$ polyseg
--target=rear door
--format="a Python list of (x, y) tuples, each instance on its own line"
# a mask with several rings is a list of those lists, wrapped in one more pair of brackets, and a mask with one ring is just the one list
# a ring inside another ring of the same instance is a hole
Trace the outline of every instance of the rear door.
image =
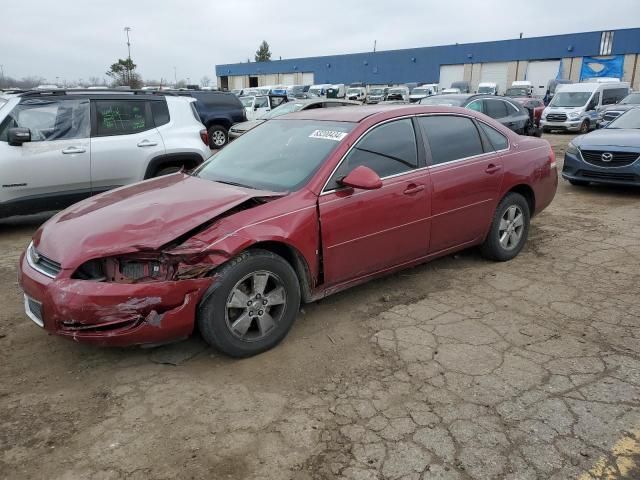
[[(35, 97), (23, 99), (3, 121), (0, 127), (0, 152), (1, 188), (0, 203), (12, 204), (18, 209), (16, 213), (25, 213), (62, 208), (90, 195), (90, 141), (89, 100), (80, 98)], [(30, 128), (31, 141), (18, 146), (8, 145), (8, 130), (16, 127)]]
[(502, 162), (500, 156), (481, 136), (474, 120), (469, 117), (452, 115), (432, 115), (417, 118), (422, 129), (430, 157), (430, 172), (433, 191), (431, 201), (432, 216), (431, 229), (430, 252), (434, 253), (476, 242), (485, 234), (494, 212), (503, 175)]
[(137, 98), (129, 99), (102, 99), (92, 100), (91, 176), (92, 192), (96, 193), (142, 180), (151, 159), (164, 154), (165, 150), (162, 138), (155, 126), (151, 110), (150, 102)]
[[(319, 199), (325, 281), (332, 285), (359, 278), (427, 255), (429, 238), (430, 188), (429, 171), (423, 165), (423, 148), (419, 145), (412, 119), (406, 118), (382, 124), (369, 131), (355, 144), (331, 177)], [(341, 187), (339, 181), (359, 165), (364, 165), (374, 170), (382, 179), (383, 185), (381, 189), (367, 191)]]

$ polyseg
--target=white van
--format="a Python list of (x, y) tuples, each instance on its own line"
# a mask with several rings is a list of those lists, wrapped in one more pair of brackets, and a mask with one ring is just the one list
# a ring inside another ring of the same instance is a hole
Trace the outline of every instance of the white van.
[(346, 96), (348, 100), (359, 101), (360, 101), (364, 102), (366, 98), (366, 89), (363, 87), (351, 87), (347, 89)]
[(419, 102), (423, 98), (425, 98), (431, 95), (437, 94), (439, 90), (439, 84), (424, 84), (414, 88), (411, 92), (409, 99), (411, 103), (415, 103)]
[(607, 83), (586, 82), (582, 83), (558, 85), (554, 97), (542, 113), (541, 126), (544, 132), (554, 130), (577, 131), (585, 133), (596, 127), (599, 116), (599, 109), (604, 105), (614, 104), (630, 92), (630, 86), (629, 82), (615, 82)]
[(498, 86), (496, 83), (492, 82), (480, 82), (478, 86), (477, 94), (478, 93), (479, 94), (498, 95)]
[(328, 89), (333, 87), (333, 85), (331, 84), (315, 84), (317, 85), (312, 85), (309, 89), (308, 93), (318, 97), (326, 97), (326, 92)]
[(505, 96), (516, 97), (532, 97), (534, 89), (531, 81), (524, 81), (513, 81), (511, 87), (505, 92)]

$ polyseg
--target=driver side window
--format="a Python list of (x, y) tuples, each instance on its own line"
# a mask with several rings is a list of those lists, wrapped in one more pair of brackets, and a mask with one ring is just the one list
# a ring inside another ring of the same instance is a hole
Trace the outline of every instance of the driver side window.
[(263, 97), (259, 98), (256, 98), (254, 105), (254, 108), (263, 108), (268, 107), (268, 101), (267, 97)]
[(375, 128), (358, 141), (350, 152), (344, 159), (328, 183), (325, 190), (332, 190), (340, 187), (339, 181), (347, 175), (358, 166), (365, 166), (370, 168), (382, 178), (416, 169), (418, 164), (415, 133), (411, 119), (403, 119), (390, 122)]
[(589, 104), (587, 110), (593, 110), (598, 106), (600, 97), (600, 93), (599, 92), (595, 94)]
[(81, 138), (89, 138), (90, 123), (89, 118), (89, 100), (76, 99), (72, 100), (30, 99), (22, 102), (14, 108), (12, 112), (7, 116), (0, 126), (0, 141), (8, 142), (8, 129), (19, 127), (28, 128), (31, 132), (31, 142), (48, 141)]

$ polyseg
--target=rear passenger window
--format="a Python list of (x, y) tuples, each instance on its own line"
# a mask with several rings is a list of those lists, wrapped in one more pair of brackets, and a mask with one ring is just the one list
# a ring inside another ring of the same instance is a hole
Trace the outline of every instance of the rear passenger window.
[(336, 171), (327, 186), (328, 191), (339, 187), (338, 181), (347, 175), (358, 166), (365, 166), (371, 168), (382, 178), (409, 171), (417, 167), (417, 149), (414, 129), (410, 119), (403, 119), (384, 124), (376, 128), (364, 136), (353, 148)]
[(503, 150), (508, 148), (508, 141), (506, 137), (502, 134), (493, 128), (481, 122), (477, 122), (488, 138), (495, 151)]
[(602, 105), (610, 105), (618, 103), (623, 98), (628, 94), (628, 89), (624, 88), (615, 88), (613, 89), (607, 89), (603, 90), (602, 95)]
[(437, 115), (435, 116), (419, 117), (418, 121), (427, 137), (431, 151), (432, 161), (433, 164), (439, 164), (473, 156), (479, 155), (484, 153), (480, 137), (476, 127), (470, 119), (464, 117), (452, 116), (443, 116)]
[(123, 135), (132, 134), (148, 130), (154, 127), (153, 122), (147, 112), (145, 100), (96, 100), (97, 128), (97, 135), (102, 136)]
[(165, 100), (159, 101), (151, 101), (151, 108), (152, 114), (154, 121), (154, 125), (157, 127), (169, 123), (170, 118), (167, 104)]
[(484, 100), (485, 113), (490, 117), (496, 119), (503, 118), (509, 115), (504, 101), (498, 100)]

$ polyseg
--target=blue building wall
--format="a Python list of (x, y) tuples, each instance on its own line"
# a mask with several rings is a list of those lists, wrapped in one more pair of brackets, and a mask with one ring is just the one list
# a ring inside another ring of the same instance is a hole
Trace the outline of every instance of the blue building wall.
[[(316, 57), (290, 59), (266, 62), (229, 64), (216, 66), (216, 76), (259, 75), (281, 73), (310, 72), (314, 73), (316, 83), (342, 83), (362, 82), (373, 84), (417, 82), (438, 82), (440, 65), (531, 60), (556, 59), (567, 57), (598, 56), (601, 36), (599, 32), (591, 32), (456, 45), (452, 45), (385, 51)], [(612, 54), (621, 54), (640, 53), (640, 28), (615, 30)]]

